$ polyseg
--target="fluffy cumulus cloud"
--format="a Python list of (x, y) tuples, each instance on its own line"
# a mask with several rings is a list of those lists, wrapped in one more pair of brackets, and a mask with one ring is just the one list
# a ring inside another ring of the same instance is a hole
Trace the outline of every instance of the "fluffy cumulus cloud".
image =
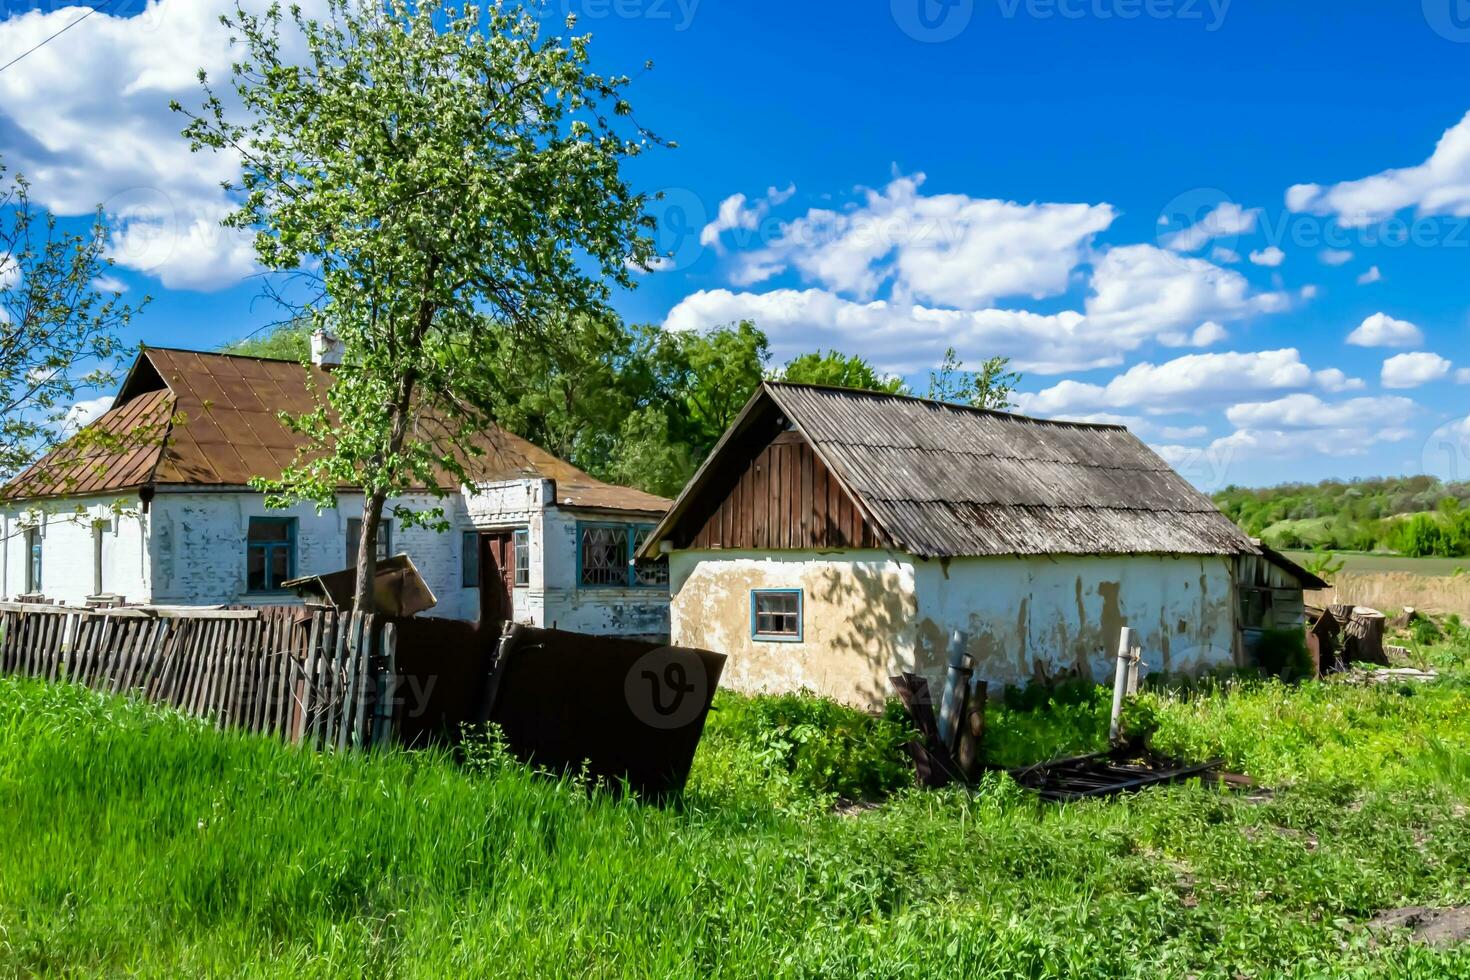
[(1360, 275), (1357, 279), (1358, 285), (1368, 285), (1380, 282), (1383, 278), (1380, 268), (1375, 264), (1365, 272)]
[(1237, 404), (1227, 410), (1226, 418), (1239, 429), (1336, 429), (1356, 427), (1401, 427), (1409, 421), (1417, 409), (1416, 403), (1405, 397), (1393, 396), (1356, 398), (1331, 404), (1312, 394), (1297, 393), (1269, 401)]
[(1416, 352), (1397, 355), (1386, 360), (1382, 366), (1381, 381), (1384, 387), (1394, 389), (1405, 389), (1418, 387), (1445, 378), (1450, 372), (1453, 366), (1450, 361), (1436, 354), (1427, 352)]
[(742, 256), (733, 278), (737, 285), (750, 286), (794, 268), (805, 281), (860, 300), (872, 299), (885, 284), (891, 284), (895, 294), (933, 305), (974, 309), (1005, 297), (1045, 298), (1066, 291), (1073, 270), (1082, 262), (1094, 236), (1111, 225), (1116, 214), (1110, 205), (1033, 203), (1025, 204), (953, 194), (926, 196), (919, 192), (925, 178), (921, 174), (896, 178), (884, 189), (866, 191), (858, 205), (844, 210), (816, 209), (781, 226), (771, 242)]
[(1092, 294), (1086, 301), (1087, 318), (1095, 327), (1142, 336), (1160, 335), (1167, 342), (1178, 341), (1204, 323), (1213, 321), (1216, 325), (1262, 313), (1280, 312), (1289, 306), (1289, 298), (1282, 292), (1255, 293), (1243, 275), (1198, 258), (1183, 256), (1148, 244), (1112, 248), (1097, 259), (1091, 281)]
[(1334, 267), (1344, 265), (1349, 262), (1354, 258), (1354, 253), (1348, 250), (1332, 249), (1325, 249), (1319, 255), (1320, 260), (1326, 265)]
[(1047, 416), (1069, 415), (1082, 412), (1140, 409), (1149, 412), (1170, 412), (1196, 410), (1231, 403), (1244, 391), (1272, 392), (1305, 389), (1314, 384), (1314, 375), (1295, 348), (1255, 352), (1229, 352), (1187, 355), (1159, 364), (1145, 362), (1136, 365), (1102, 385), (1066, 380), (1037, 393), (1018, 396), (1023, 410)]
[(1285, 260), (1285, 254), (1278, 246), (1269, 246), (1264, 249), (1251, 252), (1249, 256), (1251, 262), (1256, 265), (1274, 268), (1282, 265)]
[(113, 400), (112, 396), (102, 396), (96, 398), (80, 401), (71, 406), (68, 410), (62, 422), (62, 432), (71, 433), (78, 431), (97, 419), (111, 407)]
[[(193, 154), (179, 133), (183, 119), (168, 109), (172, 98), (189, 105), (199, 102), (198, 70), (203, 68), (215, 79), (226, 80), (233, 59), (227, 31), (219, 23), (220, 6), (195, 0), (151, 0), (142, 12), (130, 17), (98, 12), (0, 75), (0, 131), (8, 166), (31, 179), (35, 201), (61, 215), (83, 215), (103, 204), (113, 227), (112, 250), (120, 265), (158, 277), (167, 288), (214, 289), (233, 284), (256, 269), (248, 235), (218, 227), (230, 205), (219, 185), (237, 174), (237, 161), (228, 155)], [(0, 50), (24, 51), (77, 19), (87, 7), (40, 8), (0, 21)], [(308, 14), (325, 6), (322, 0), (305, 0)], [(264, 9), (267, 0), (246, 0), (246, 8)]]
[(1470, 113), (1444, 133), (1428, 160), (1416, 166), (1388, 170), (1363, 178), (1330, 185), (1302, 184), (1291, 187), (1287, 193), (1287, 205), (1291, 211), (1333, 217), (1346, 226), (1364, 226), (1380, 222), (1405, 209), (1413, 208), (1421, 216), (1470, 217)]
[(1325, 391), (1335, 393), (1362, 389), (1366, 387), (1366, 383), (1362, 379), (1349, 377), (1341, 369), (1329, 368), (1315, 372), (1314, 379), (1318, 387)]
[(753, 233), (758, 230), (772, 208), (783, 204), (795, 194), (796, 189), (793, 183), (785, 190), (769, 187), (764, 197), (750, 203), (745, 194), (739, 193), (732, 195), (721, 202), (716, 217), (701, 230), (700, 244), (723, 252), (722, 235), (727, 232), (740, 232)]
[(1393, 318), (1381, 312), (1367, 317), (1360, 326), (1348, 335), (1347, 344), (1365, 347), (1409, 347), (1421, 344), (1424, 338), (1421, 329), (1413, 323)]
[(1245, 209), (1230, 200), (1219, 205), (1190, 227), (1163, 236), (1162, 241), (1165, 246), (1175, 251), (1188, 252), (1196, 251), (1215, 239), (1233, 237), (1254, 232), (1260, 212), (1260, 209)]
[(1084, 316), (1073, 311), (1050, 315), (998, 309), (958, 311), (885, 301), (855, 302), (822, 290), (781, 289), (758, 294), (720, 290), (700, 291), (684, 299), (668, 316), (664, 325), (671, 330), (697, 330), (742, 319), (751, 318), (770, 336), (776, 359), (785, 359), (820, 348), (860, 351), (887, 372), (917, 373), (939, 364), (946, 348), (1012, 353), (1020, 370), (1050, 374), (1116, 363), (1117, 347), (1087, 332)]

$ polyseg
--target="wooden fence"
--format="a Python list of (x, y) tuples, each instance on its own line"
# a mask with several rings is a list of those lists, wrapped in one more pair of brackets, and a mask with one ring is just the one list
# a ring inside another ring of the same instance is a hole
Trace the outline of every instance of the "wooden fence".
[(281, 607), (253, 610), (213, 610), (152, 608), (90, 609), (22, 603), (0, 603), (0, 673), (73, 681), (110, 693), (131, 693), (228, 726), (271, 735), (312, 747), (366, 747), (394, 736), (396, 625), (370, 616)]

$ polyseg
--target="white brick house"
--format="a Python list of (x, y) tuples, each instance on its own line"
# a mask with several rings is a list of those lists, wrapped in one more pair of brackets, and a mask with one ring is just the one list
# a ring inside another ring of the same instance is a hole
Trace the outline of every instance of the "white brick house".
[[(0, 504), (0, 597), (36, 596), (76, 605), (101, 596), (119, 596), (129, 602), (178, 605), (279, 604), (299, 601), (278, 587), (292, 577), (331, 572), (353, 564), (362, 496), (344, 488), (337, 509), (319, 513), (309, 504), (271, 511), (246, 482), (255, 474), (278, 473), (296, 452), (296, 437), (278, 423), (275, 412), (301, 412), (312, 395), (307, 370), (292, 362), (150, 348), (138, 357), (111, 410), (92, 425), (118, 435), (141, 433), (128, 450), (82, 457), (64, 446), (10, 483)], [(426, 492), (397, 500), (411, 510), (442, 506), (452, 530), (444, 533), (386, 523), (379, 554), (408, 553), (439, 601), (429, 616), (506, 619), (603, 635), (668, 636), (667, 565), (631, 564), (632, 551), (667, 509), (668, 500), (601, 482), (520, 438), (497, 430), (485, 433), (486, 455), (473, 463), (476, 482), (441, 500)]]

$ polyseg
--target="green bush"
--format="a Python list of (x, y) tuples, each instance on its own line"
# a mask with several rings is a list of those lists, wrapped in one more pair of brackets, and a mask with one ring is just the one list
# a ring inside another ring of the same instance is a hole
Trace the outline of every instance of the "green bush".
[(1312, 675), (1311, 659), (1306, 646), (1306, 636), (1301, 630), (1271, 630), (1264, 633), (1256, 650), (1257, 662), (1262, 672), (1289, 682), (1305, 679)]
[(1420, 616), (1414, 619), (1410, 627), (1410, 631), (1413, 641), (1420, 646), (1426, 646), (1435, 644), (1443, 640), (1444, 634), (1431, 618)]
[(749, 698), (721, 691), (707, 726), (706, 738), (715, 745), (734, 742), (733, 749), (753, 753), (769, 779), (802, 793), (823, 797), (838, 796), (854, 800), (875, 800), (913, 783), (912, 765), (900, 746), (918, 736), (909, 726), (901, 708), (891, 707), (880, 717), (805, 692)]

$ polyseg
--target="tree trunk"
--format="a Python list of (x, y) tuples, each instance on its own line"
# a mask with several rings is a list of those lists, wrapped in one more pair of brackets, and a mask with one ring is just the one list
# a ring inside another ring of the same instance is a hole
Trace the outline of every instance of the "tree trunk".
[(377, 611), (374, 589), (377, 566), (376, 543), (383, 510), (386, 502), (386, 493), (380, 491), (365, 497), (356, 565), (357, 569), (356, 590), (354, 600), (354, 611), (371, 614)]

